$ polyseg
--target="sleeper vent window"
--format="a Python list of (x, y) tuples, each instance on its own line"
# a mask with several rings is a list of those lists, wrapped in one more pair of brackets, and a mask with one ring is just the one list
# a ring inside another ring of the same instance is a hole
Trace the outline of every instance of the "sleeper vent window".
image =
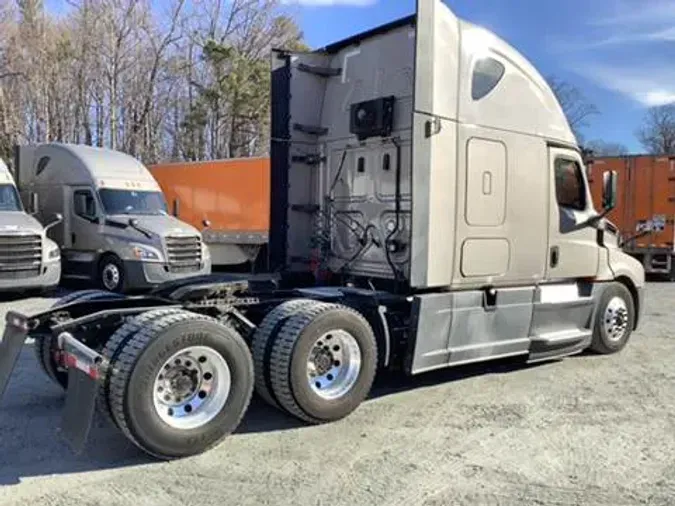
[(50, 157), (45, 156), (40, 159), (37, 165), (36, 171), (36, 175), (40, 175), (45, 169), (50, 161)]
[(495, 88), (502, 78), (506, 69), (503, 64), (493, 58), (487, 57), (481, 59), (476, 62), (472, 78), (472, 96), (473, 100), (480, 100), (488, 94)]

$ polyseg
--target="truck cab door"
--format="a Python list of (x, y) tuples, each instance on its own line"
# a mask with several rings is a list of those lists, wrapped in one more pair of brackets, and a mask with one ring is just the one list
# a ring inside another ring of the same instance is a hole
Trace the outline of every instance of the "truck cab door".
[(574, 150), (558, 148), (549, 148), (550, 199), (549, 212), (549, 242), (546, 280), (569, 280), (596, 277), (599, 266), (599, 245), (597, 241), (597, 229), (593, 226), (585, 223), (591, 217), (597, 214), (594, 208), (581, 157), (579, 153)]
[(66, 194), (66, 205), (68, 209), (64, 234), (64, 272), (66, 276), (77, 277), (89, 277), (102, 242), (102, 237), (100, 231), (100, 224), (101, 214), (96, 196), (92, 188), (87, 186), (80, 187), (68, 187)]

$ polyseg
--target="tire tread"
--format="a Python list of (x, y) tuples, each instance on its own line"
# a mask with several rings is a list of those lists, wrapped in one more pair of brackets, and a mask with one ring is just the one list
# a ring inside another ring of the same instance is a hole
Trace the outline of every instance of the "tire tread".
[[(271, 368), (271, 377), (274, 393), (280, 405), (290, 414), (310, 424), (322, 424), (326, 421), (310, 415), (304, 411), (295, 398), (290, 381), (290, 372), (295, 344), (306, 327), (319, 316), (330, 311), (338, 310), (350, 313), (363, 322), (366, 326), (371, 327), (366, 319), (357, 311), (345, 305), (333, 303), (318, 302), (311, 306), (302, 308), (293, 316), (289, 318), (277, 334), (274, 342), (270, 364)], [(373, 336), (372, 345), (377, 357), (377, 345)], [(373, 377), (367, 379), (370, 383), (374, 378), (375, 374), (373, 371)]]
[(271, 342), (275, 340), (283, 322), (294, 315), (299, 309), (311, 307), (319, 302), (312, 299), (293, 299), (280, 304), (270, 311), (264, 318), (254, 333), (252, 338), (251, 349), (254, 363), (255, 379), (255, 389), (258, 394), (265, 402), (274, 407), (279, 409), (283, 409), (274, 398), (274, 393), (269, 390), (267, 383), (267, 376), (270, 366), (266, 359)]
[[(605, 290), (601, 298), (602, 304), (598, 307), (598, 311), (594, 320), (593, 334), (591, 343), (589, 347), (591, 351), (603, 355), (616, 353), (620, 351), (625, 347), (631, 336), (635, 318), (635, 302), (632, 295), (626, 286), (619, 282), (612, 282)], [(624, 297), (628, 303), (631, 320), (627, 330), (627, 334), (618, 348), (613, 348), (606, 343), (602, 337), (603, 331), (601, 328), (603, 315), (605, 306), (611, 298), (616, 295), (620, 295)]]
[[(155, 315), (160, 309), (143, 314), (156, 313), (152, 316), (148, 316), (141, 329), (136, 332), (122, 345), (118, 345), (119, 353), (113, 364), (111, 364), (108, 396), (111, 413), (116, 424), (122, 432), (132, 443), (145, 452), (157, 458), (167, 460), (166, 456), (157, 454), (146, 447), (135, 437), (129, 427), (124, 403), (128, 385), (136, 363), (148, 345), (170, 327), (176, 324), (188, 321), (208, 321), (222, 324), (216, 319), (202, 314), (194, 313), (184, 310), (177, 310), (169, 314)], [(250, 395), (235, 424), (238, 425), (246, 412), (251, 399)], [(217, 445), (220, 441), (214, 441), (210, 447)], [(251, 367), (251, 384), (253, 381), (253, 372)], [(242, 338), (242, 346), (246, 348), (245, 343)]]
[(103, 357), (109, 361), (110, 368), (99, 388), (99, 410), (107, 421), (113, 425), (117, 424), (113, 415), (109, 400), (110, 381), (113, 369), (116, 365), (116, 361), (126, 344), (137, 332), (157, 319), (162, 317), (180, 312), (182, 310), (175, 308), (169, 308), (144, 312), (128, 320), (113, 333), (106, 343), (102, 352)]

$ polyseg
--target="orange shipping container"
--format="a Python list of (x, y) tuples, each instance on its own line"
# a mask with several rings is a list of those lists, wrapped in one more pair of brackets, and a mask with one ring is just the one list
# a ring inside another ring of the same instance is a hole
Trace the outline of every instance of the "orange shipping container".
[(675, 156), (664, 156), (635, 155), (629, 156), (595, 158), (589, 170), (589, 179), (595, 207), (601, 209), (603, 174), (614, 169), (618, 174), (618, 196), (616, 208), (609, 213), (608, 217), (619, 229), (624, 241), (623, 250), (642, 261), (646, 272), (665, 274), (675, 278), (675, 263), (673, 257), (675, 238)]
[[(270, 191), (269, 158), (238, 158), (212, 161), (166, 163), (148, 166), (151, 172), (163, 190), (169, 205), (180, 218), (203, 231), (204, 240), (210, 248), (213, 266), (234, 265), (254, 260), (263, 245), (267, 243), (268, 238), (270, 203)], [(210, 222), (207, 228), (204, 223), (205, 219)]]

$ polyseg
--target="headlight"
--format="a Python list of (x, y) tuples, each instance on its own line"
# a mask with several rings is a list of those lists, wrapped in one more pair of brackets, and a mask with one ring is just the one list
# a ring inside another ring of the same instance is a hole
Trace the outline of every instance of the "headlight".
[(60, 258), (60, 250), (58, 246), (56, 246), (48, 251), (48, 260), (52, 260)]
[(139, 260), (146, 261), (150, 260), (153, 261), (161, 261), (162, 257), (161, 253), (156, 249), (147, 245), (137, 244), (132, 244), (132, 252), (134, 257)]

